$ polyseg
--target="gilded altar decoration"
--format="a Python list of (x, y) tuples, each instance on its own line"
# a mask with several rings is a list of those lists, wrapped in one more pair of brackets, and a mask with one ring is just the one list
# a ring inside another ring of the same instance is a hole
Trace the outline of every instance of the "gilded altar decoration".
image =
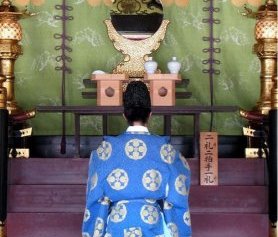
[(0, 237), (6, 237), (6, 233), (5, 229), (7, 229), (5, 227), (5, 223), (0, 221)]
[(3, 84), (6, 79), (3, 75), (0, 75), (0, 109), (6, 109), (6, 102), (7, 96), (7, 92), (5, 87), (3, 87)]
[(255, 29), (255, 34), (256, 42), (254, 46), (254, 51), (257, 55), (260, 60), (261, 64), (261, 71), (260, 78), (261, 80), (260, 97), (259, 101), (257, 102), (256, 111), (262, 114), (267, 115), (271, 108), (277, 108), (278, 101), (277, 82), (277, 41), (278, 35), (277, 12), (277, 6), (275, 0), (266, 0), (266, 4), (259, 7), (258, 12), (254, 13), (253, 14), (252, 10), (245, 7), (246, 11), (244, 15), (257, 18)]
[(0, 7), (0, 66), (1, 74), (7, 79), (4, 83), (4, 87), (6, 87), (7, 91), (7, 108), (11, 114), (17, 113), (18, 109), (17, 104), (15, 100), (14, 89), (14, 65), (15, 61), (20, 54), (22, 54), (22, 50), (21, 45), (18, 44), (22, 37), (22, 30), (20, 25), (18, 21), (23, 13), (18, 12), (17, 8), (11, 5), (10, 1), (2, 1), (2, 5)]
[(114, 45), (114, 47), (124, 55), (123, 60), (119, 64), (113, 71), (113, 73), (120, 74), (126, 74), (130, 77), (143, 77), (145, 73), (144, 68), (145, 61), (147, 60), (147, 56), (159, 48), (161, 41), (164, 39), (168, 24), (169, 24), (169, 20), (163, 20), (161, 25), (157, 31), (153, 35), (148, 38), (136, 41), (137, 40), (131, 40), (126, 38), (116, 31), (111, 21), (112, 20), (104, 20), (108, 30), (108, 35)]
[[(255, 28), (255, 37), (257, 42), (254, 46), (254, 50), (261, 62), (261, 70), (260, 77), (261, 81), (260, 98), (254, 111), (249, 112), (241, 111), (241, 115), (247, 119), (251, 117), (255, 114), (259, 118), (257, 127), (259, 128), (260, 135), (257, 136), (261, 139), (260, 144), (266, 143), (258, 149), (258, 156), (261, 156), (263, 149), (268, 160), (269, 192), (269, 215), (270, 227), (269, 236), (273, 237), (277, 235), (277, 117), (278, 99), (277, 76), (277, 40), (278, 36), (277, 9), (277, 5), (275, 0), (266, 0), (264, 5), (259, 7), (258, 12), (252, 12), (252, 10), (245, 7), (245, 12), (243, 14), (249, 17), (256, 17), (257, 20)], [(256, 136), (256, 130), (253, 131), (253, 136)], [(250, 122), (256, 123), (255, 119)]]
[[(175, 5), (179, 7), (187, 7), (190, 1), (191, 0), (161, 0), (162, 4), (166, 6)], [(110, 6), (116, 1), (112, 0), (87, 0), (88, 4), (94, 7), (99, 5), (102, 3), (106, 5), (106, 6)], [(136, 0), (125, 0), (126, 4), (127, 4), (128, 1), (130, 5), (132, 1), (134, 1), (135, 3)], [(159, 0), (150, 0), (149, 2), (153, 3), (160, 2)], [(27, 0), (17, 0), (23, 2), (29, 1)], [(40, 1), (38, 0), (32, 0), (35, 1)], [(133, 8), (135, 7), (131, 6), (129, 6)], [(256, 0), (252, 0), (254, 1)]]
[(13, 6), (9, 0), (3, 0), (0, 9), (0, 73), (7, 79), (3, 84), (7, 91), (7, 108), (10, 115), (19, 114), (20, 110), (15, 99), (14, 86), (14, 82), (15, 78), (14, 73), (14, 68), (15, 62), (18, 56), (22, 54), (22, 48), (19, 43), (22, 38), (22, 29), (18, 21), (20, 19), (28, 15), (32, 15), (25, 12), (21, 12), (14, 6)]
[(160, 2), (161, 1), (147, 0), (149, 1), (133, 0), (115, 0), (112, 5), (111, 10), (111, 15), (142, 15), (153, 14), (157, 13), (158, 14), (162, 14), (163, 12), (162, 6)]
[(266, 5), (259, 8), (258, 16), (256, 17), (258, 18), (255, 29), (255, 34), (257, 42), (254, 46), (254, 50), (261, 62), (261, 94), (260, 99), (257, 105), (258, 109), (264, 114), (268, 114), (269, 110), (274, 107), (277, 108), (278, 99), (277, 92), (277, 39), (278, 35), (277, 12), (277, 6), (274, 1), (267, 1)]

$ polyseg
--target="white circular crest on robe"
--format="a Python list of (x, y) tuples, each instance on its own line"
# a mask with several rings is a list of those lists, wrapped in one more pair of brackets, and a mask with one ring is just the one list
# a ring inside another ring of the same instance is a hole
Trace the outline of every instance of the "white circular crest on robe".
[(175, 183), (175, 188), (178, 193), (185, 196), (185, 195), (189, 194), (187, 192), (185, 181), (186, 181), (186, 176), (184, 175), (180, 175), (176, 178)]
[(173, 206), (174, 205), (169, 202), (165, 201), (164, 201), (163, 205), (163, 209), (168, 210), (170, 210)]
[(88, 234), (90, 233), (84, 232), (82, 233), (82, 237), (92, 237)]
[(160, 172), (156, 170), (152, 169), (151, 170), (147, 170), (144, 174), (142, 180), (143, 185), (146, 189), (150, 191), (154, 191), (158, 190), (161, 184), (162, 180), (162, 176)]
[(171, 223), (167, 224), (167, 226), (170, 231), (171, 236), (174, 237), (179, 237), (178, 228), (176, 224), (174, 223)]
[(167, 163), (170, 164), (172, 164), (174, 162), (175, 158), (176, 152), (174, 148), (171, 144), (165, 144), (161, 147), (160, 151), (160, 155), (162, 160)]
[(93, 173), (95, 174), (91, 177), (91, 186), (90, 190), (92, 191), (97, 185), (98, 181), (98, 177), (97, 173)]
[(143, 140), (136, 139), (132, 139), (128, 141), (125, 146), (125, 152), (126, 154), (130, 159), (137, 160), (144, 158), (144, 155), (145, 157), (147, 151), (147, 147)]
[(179, 157), (183, 164), (183, 165), (186, 169), (190, 170), (189, 164), (188, 163), (184, 156), (181, 154), (180, 153)]
[(141, 218), (145, 223), (150, 224), (154, 224), (158, 222), (159, 218), (159, 213), (156, 207), (155, 207), (151, 205), (144, 205), (141, 209), (140, 214)]
[(103, 141), (99, 147), (97, 149), (97, 154), (99, 158), (99, 159), (104, 160), (108, 160), (110, 158), (112, 151), (112, 147), (111, 143), (107, 142), (108, 141)]
[(130, 227), (132, 228), (124, 229), (124, 237), (140, 237), (144, 236), (142, 234), (141, 228), (139, 227)]
[(186, 211), (183, 216), (183, 219), (186, 225), (191, 226), (191, 222), (190, 213), (189, 211)]
[(107, 178), (107, 182), (108, 182), (112, 189), (117, 190), (121, 190), (125, 188), (128, 184), (129, 180), (128, 175), (126, 171), (122, 169), (116, 169), (112, 171)]
[(86, 222), (90, 219), (90, 211), (87, 209), (85, 209), (85, 211), (83, 221)]
[(104, 227), (104, 223), (103, 219), (98, 217), (96, 220), (95, 225), (93, 237), (101, 237), (103, 235)]
[(113, 222), (117, 223), (123, 221), (126, 217), (127, 213), (127, 209), (125, 205), (122, 203), (118, 204), (117, 203), (114, 207), (113, 205), (110, 215), (110, 220)]

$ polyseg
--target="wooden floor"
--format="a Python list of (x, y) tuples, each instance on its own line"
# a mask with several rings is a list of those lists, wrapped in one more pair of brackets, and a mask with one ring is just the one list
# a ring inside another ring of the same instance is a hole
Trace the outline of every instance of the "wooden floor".
[[(85, 201), (85, 185), (87, 177), (87, 171), (88, 159), (70, 159), (56, 158), (47, 159), (31, 158), (27, 160), (10, 160), (9, 171), (9, 195), (7, 229), (8, 237), (81, 237), (81, 226)], [(188, 159), (192, 172), (192, 184), (190, 194), (190, 204), (192, 219), (193, 237), (268, 237), (268, 211), (265, 160), (257, 160), (236, 159), (226, 158), (219, 161), (219, 186), (209, 187), (199, 186), (199, 161), (195, 159)]]

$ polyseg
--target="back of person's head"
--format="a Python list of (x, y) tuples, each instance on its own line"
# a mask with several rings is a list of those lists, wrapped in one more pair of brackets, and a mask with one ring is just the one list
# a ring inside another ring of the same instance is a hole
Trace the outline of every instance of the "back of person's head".
[(127, 120), (130, 125), (133, 125), (134, 122), (141, 122), (144, 124), (147, 122), (151, 111), (151, 101), (149, 92), (147, 87), (144, 82), (140, 81), (131, 81), (127, 86), (126, 91), (125, 91), (123, 96), (124, 114)]

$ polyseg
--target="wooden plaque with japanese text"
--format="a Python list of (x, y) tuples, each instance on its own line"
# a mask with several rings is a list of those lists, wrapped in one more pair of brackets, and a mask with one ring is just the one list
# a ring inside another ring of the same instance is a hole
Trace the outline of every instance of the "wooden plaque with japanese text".
[(215, 132), (201, 132), (200, 135), (200, 185), (218, 185), (218, 134)]

